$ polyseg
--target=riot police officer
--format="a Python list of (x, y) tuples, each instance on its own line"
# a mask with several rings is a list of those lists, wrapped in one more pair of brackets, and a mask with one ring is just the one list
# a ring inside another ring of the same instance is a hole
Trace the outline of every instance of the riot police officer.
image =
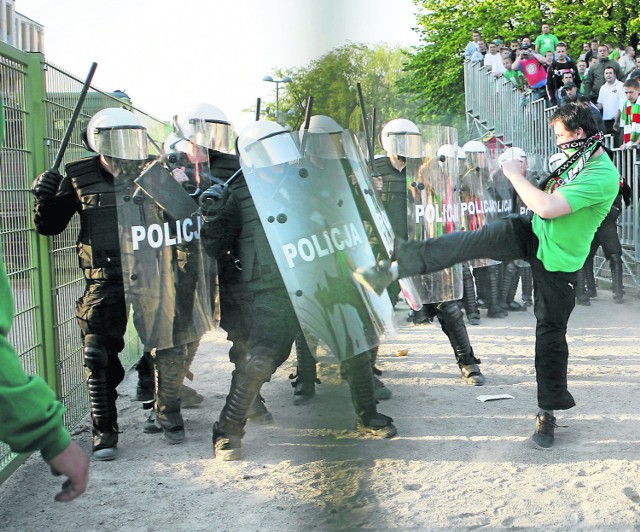
[[(207, 252), (216, 257), (221, 257), (236, 249), (242, 265), (243, 280), (253, 297), (246, 350), (233, 371), (230, 390), (218, 420), (213, 427), (213, 445), (216, 458), (224, 460), (238, 460), (241, 456), (241, 441), (249, 409), (264, 383), (269, 381), (274, 371), (288, 358), (291, 348), (301, 329), (292, 304), (244, 176), (240, 175), (230, 185), (223, 188), (214, 186), (210, 194), (218, 199), (206, 213), (203, 235)], [(290, 133), (274, 122), (258, 121), (247, 127), (238, 138), (237, 145), (242, 165), (249, 167), (272, 167), (276, 177), (286, 163), (300, 159), (301, 155)], [(373, 382), (368, 356), (363, 354), (342, 363), (349, 382), (356, 411), (356, 426), (358, 430), (379, 437), (391, 437), (397, 433), (391, 419), (377, 412), (373, 389)]]
[[(380, 131), (380, 142), (386, 153), (385, 157), (376, 159), (376, 169), (383, 179), (383, 190), (382, 199), (389, 214), (397, 238), (403, 240), (408, 237), (407, 176), (407, 159), (422, 159), (422, 139), (420, 130), (416, 124), (406, 119), (394, 119), (385, 124)], [(443, 331), (448, 337), (465, 383), (479, 386), (484, 384), (485, 379), (478, 365), (481, 361), (475, 357), (463, 319), (463, 315), (457, 301), (443, 301), (424, 305), (419, 311), (428, 321), (437, 317)], [(443, 145), (436, 154), (444, 161), (458, 158), (457, 146)]]
[(118, 430), (116, 401), (117, 395), (116, 388), (123, 379), (125, 372), (117, 354), (124, 348), (124, 336), (127, 324), (127, 314), (123, 286), (118, 235), (118, 223), (114, 192), (119, 174), (129, 165), (138, 166), (148, 158), (146, 131), (137, 117), (125, 109), (105, 109), (95, 114), (88, 123), (86, 136), (88, 147), (97, 154), (65, 165), (65, 177), (53, 171), (44, 172), (35, 179), (31, 189), (35, 197), (33, 219), (37, 232), (43, 235), (59, 235), (67, 226), (76, 212), (80, 217), (80, 231), (77, 242), (79, 265), (84, 275), (86, 284), (84, 293), (77, 305), (76, 318), (82, 334), (84, 363), (90, 401), (93, 438), (93, 457), (98, 460), (113, 460), (117, 456)]

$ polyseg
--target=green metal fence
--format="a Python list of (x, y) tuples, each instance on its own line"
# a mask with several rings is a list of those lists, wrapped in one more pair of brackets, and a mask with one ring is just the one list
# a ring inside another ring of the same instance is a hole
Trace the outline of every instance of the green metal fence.
[[(75, 245), (80, 223), (76, 217), (62, 234), (54, 237), (43, 237), (36, 234), (31, 223), (32, 199), (29, 188), (34, 177), (52, 165), (77, 102), (86, 74), (74, 75), (46, 62), (42, 54), (26, 53), (0, 42), (0, 87), (5, 113), (5, 139), (0, 159), (0, 238), (3, 244), (2, 252), (15, 300), (15, 320), (9, 339), (16, 349), (26, 372), (41, 375), (56, 392), (65, 407), (65, 425), (70, 428), (89, 412), (82, 360), (80, 331), (75, 322), (75, 305), (84, 288), (84, 279), (79, 268)], [(168, 133), (168, 125), (132, 106), (130, 101), (92, 87), (84, 102), (80, 116), (64, 158), (64, 163), (89, 155), (82, 145), (80, 133), (94, 113), (107, 107), (125, 107), (135, 113), (147, 128), (150, 137), (160, 145)], [(4, 481), (27, 456), (14, 455), (5, 444), (0, 444), (0, 482)], [(140, 355), (140, 345), (131, 326), (127, 334), (127, 346), (120, 356), (124, 365), (129, 368)]]

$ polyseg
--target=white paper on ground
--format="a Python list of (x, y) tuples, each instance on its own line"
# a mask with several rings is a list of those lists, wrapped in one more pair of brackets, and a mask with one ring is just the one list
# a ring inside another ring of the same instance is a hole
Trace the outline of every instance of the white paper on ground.
[(507, 394), (500, 394), (496, 395), (482, 395), (477, 397), (477, 401), (478, 400), (482, 402), (498, 400), (507, 399), (513, 399), (515, 398), (511, 395)]

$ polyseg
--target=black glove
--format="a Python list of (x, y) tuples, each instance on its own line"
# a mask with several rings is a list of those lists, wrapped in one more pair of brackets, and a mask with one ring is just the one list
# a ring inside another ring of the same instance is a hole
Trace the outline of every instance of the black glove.
[(199, 202), (205, 216), (210, 216), (220, 209), (226, 202), (229, 196), (229, 187), (218, 184), (215, 184), (208, 188), (200, 195)]
[(625, 180), (621, 184), (620, 188), (620, 192), (622, 195), (623, 200), (627, 208), (631, 205), (632, 199), (632, 190), (631, 188)]
[(51, 197), (55, 196), (58, 190), (60, 183), (64, 177), (56, 171), (46, 171), (38, 176), (32, 183), (31, 191), (37, 198)]

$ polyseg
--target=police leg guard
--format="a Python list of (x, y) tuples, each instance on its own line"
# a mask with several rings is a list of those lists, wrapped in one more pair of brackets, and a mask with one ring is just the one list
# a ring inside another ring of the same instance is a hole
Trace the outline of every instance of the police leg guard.
[(262, 385), (270, 380), (271, 376), (277, 367), (275, 360), (265, 353), (249, 354), (249, 359), (238, 364), (232, 375), (230, 390), (223, 408), (220, 414), (219, 421), (214, 424), (212, 437), (215, 457), (222, 460), (238, 460), (241, 456), (240, 452), (241, 440), (245, 433), (244, 428), (249, 410), (259, 392)]
[(480, 325), (480, 313), (477, 302), (473, 275), (469, 267), (463, 265), (462, 269), (463, 273), (463, 297), (462, 301), (468, 322), (473, 325)]
[(521, 273), (522, 287), (522, 300), (525, 307), (533, 306), (533, 300), (532, 296), (533, 292), (533, 280), (531, 267), (524, 267), (520, 269)]
[(378, 438), (390, 438), (397, 434), (397, 428), (392, 424), (393, 419), (377, 412), (372, 370), (370, 360), (370, 352), (365, 352), (341, 362), (341, 373), (346, 379), (349, 385), (356, 416), (356, 431)]
[(293, 405), (299, 405), (304, 404), (315, 396), (315, 384), (320, 384), (317, 374), (316, 361), (308, 344), (306, 339), (303, 334), (299, 334), (295, 341), (295, 345), (297, 361), (297, 366), (296, 373), (289, 376), (290, 379), (295, 379), (291, 384), (294, 389)]
[(586, 286), (586, 280), (585, 269), (584, 267), (577, 271), (576, 276), (576, 303), (579, 305), (590, 306), (590, 299), (587, 293)]
[(624, 295), (623, 284), (623, 264), (621, 255), (615, 254), (610, 255), (610, 263), (612, 284), (613, 298), (615, 303), (622, 304)]
[(490, 318), (505, 318), (509, 313), (501, 307), (499, 303), (499, 270), (500, 266), (496, 264), (497, 265), (486, 266), (487, 294), (488, 299), (487, 302), (487, 316)]
[(156, 381), (156, 393), (154, 410), (156, 419), (155, 420), (157, 426), (162, 429), (166, 441), (171, 444), (181, 443), (185, 438), (183, 418), (181, 412), (181, 389), (184, 376), (184, 367), (186, 352), (186, 346), (178, 346), (172, 348), (156, 350), (155, 355)]
[(484, 384), (485, 379), (478, 365), (481, 361), (474, 356), (467, 331), (464, 323), (462, 313), (455, 302), (443, 302), (438, 305), (437, 310), (437, 316), (443, 331), (448, 336), (463, 378), (464, 382), (471, 385), (480, 386)]
[(381, 381), (379, 377), (382, 373), (382, 371), (376, 367), (376, 363), (378, 352), (378, 345), (369, 351), (370, 355), (370, 360), (373, 377), (374, 385), (374, 394), (377, 401), (390, 399), (392, 395), (392, 391)]
[(590, 298), (597, 298), (597, 285), (594, 273), (593, 257), (588, 257), (585, 262), (583, 269), (585, 274), (586, 290), (587, 296)]
[[(205, 398), (194, 389), (183, 383), (181, 389), (181, 404), (182, 408), (190, 408), (199, 406)], [(194, 359), (201, 340), (197, 340), (186, 344), (186, 355), (184, 367), (185, 378), (193, 382), (193, 373), (189, 370)]]
[(93, 440), (93, 457), (98, 460), (106, 461), (115, 459), (117, 452), (118, 433), (116, 401), (117, 391), (109, 389), (108, 369), (109, 363), (109, 353), (107, 346), (106, 338), (99, 335), (88, 334), (84, 338), (83, 352), (86, 378), (91, 411)]
[(151, 402), (154, 398), (155, 382), (153, 362), (153, 358), (150, 352), (145, 351), (134, 367), (138, 374), (138, 380), (136, 390), (135, 400), (143, 402)]
[(505, 301), (508, 311), (526, 311), (526, 307), (520, 304), (515, 301), (515, 295), (516, 295), (520, 279), (520, 274), (519, 269), (513, 262), (508, 264), (508, 268), (512, 269), (513, 275), (509, 287), (507, 288), (506, 299)]

